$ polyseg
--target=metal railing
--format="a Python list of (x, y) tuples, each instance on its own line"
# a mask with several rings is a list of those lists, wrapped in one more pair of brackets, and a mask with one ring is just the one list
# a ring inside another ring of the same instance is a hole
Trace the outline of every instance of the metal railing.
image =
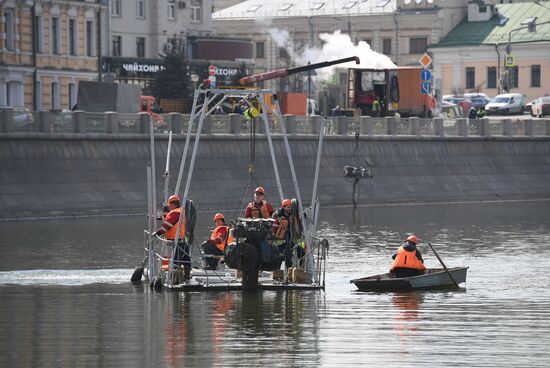
[[(292, 135), (318, 134), (323, 119), (325, 119), (325, 134), (343, 136), (359, 134), (365, 136), (436, 136), (443, 137), (492, 136), (550, 136), (550, 119), (516, 119), (503, 117), (502, 119), (443, 119), (376, 117), (342, 117), (302, 116), (284, 115), (283, 118), (287, 132)], [(32, 119), (22, 120), (13, 114), (10, 109), (0, 110), (0, 134), (37, 134), (41, 133), (56, 134), (147, 134), (149, 130), (149, 117), (148, 113), (126, 114), (110, 112), (100, 113), (90, 113), (79, 111), (48, 112), (44, 111), (34, 113)], [(240, 135), (249, 134), (253, 123), (257, 134), (263, 134), (265, 129), (262, 119), (250, 120), (239, 114), (230, 114), (226, 115), (211, 115), (206, 118), (203, 129), (204, 134), (233, 134)], [(186, 134), (190, 115), (175, 113), (161, 115), (161, 119), (153, 122), (156, 134), (166, 134), (171, 131), (177, 134)], [(268, 121), (272, 134), (281, 134), (281, 123), (275, 116), (269, 116)], [(192, 133), (196, 132), (195, 126)]]

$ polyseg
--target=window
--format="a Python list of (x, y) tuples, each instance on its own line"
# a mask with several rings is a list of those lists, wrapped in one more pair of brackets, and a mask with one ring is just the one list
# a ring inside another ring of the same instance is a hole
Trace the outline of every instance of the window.
[(112, 56), (121, 56), (121, 43), (122, 41), (121, 36), (113, 36), (112, 39)]
[(518, 88), (519, 86), (519, 79), (518, 66), (514, 66), (516, 67), (508, 68), (509, 74), (509, 81), (510, 83), (509, 88)]
[(76, 55), (77, 47), (77, 39), (76, 20), (74, 19), (69, 19), (68, 24), (68, 46), (69, 50), (68, 50), (70, 55)]
[(479, 6), (479, 13), (486, 13), (487, 11), (487, 6), (482, 5), (484, 6)]
[(139, 18), (144, 18), (145, 16), (145, 7), (144, 0), (137, 0), (137, 11), (136, 16)]
[(497, 74), (496, 67), (488, 67), (487, 70), (487, 88), (496, 88), (497, 86)]
[(15, 38), (14, 31), (15, 33), (14, 22), (14, 16), (12, 11), (5, 11), (4, 15), (5, 21), (5, 31), (6, 33), (5, 38), (5, 48), (9, 50), (14, 50), (15, 45), (14, 42)]
[(59, 44), (60, 44), (59, 22), (59, 18), (55, 17), (51, 17), (51, 48), (50, 50), (52, 54), (59, 54), (60, 52)]
[(531, 87), (541, 87), (541, 70), (540, 65), (532, 65), (531, 68)]
[(372, 50), (372, 40), (370, 39), (364, 39), (363, 41), (367, 43), (368, 43)]
[(6, 85), (7, 90), (6, 91), (6, 97), (7, 101), (6, 106), (23, 106), (23, 84), (18, 81), (9, 81)]
[(89, 58), (90, 57), (94, 56), (95, 52), (95, 46), (94, 48), (95, 42), (94, 22), (92, 21), (86, 21), (86, 54)]
[(256, 52), (255, 57), (258, 58), (265, 58), (265, 46), (264, 42), (257, 42), (256, 45)]
[(391, 55), (392, 49), (392, 44), (391, 39), (387, 38), (388, 39), (383, 39), (383, 46), (382, 53), (385, 55)]
[(69, 83), (68, 86), (68, 99), (69, 97), (68, 104), (68, 109), (71, 110), (76, 105), (77, 101), (77, 91), (76, 84), (74, 83)]
[(35, 89), (36, 93), (34, 96), (34, 106), (36, 107), (36, 111), (41, 111), (42, 109), (42, 89), (41, 91), (42, 86), (41, 81), (36, 81), (35, 84)]
[(169, 3), (167, 6), (167, 18), (172, 20), (175, 19), (175, 3)]
[(467, 89), (471, 89), (475, 88), (475, 68), (473, 67), (467, 67), (466, 70), (466, 87)]
[(35, 35), (34, 41), (35, 49), (37, 53), (41, 53), (43, 49), (43, 36), (42, 27), (43, 25), (41, 16), (35, 16), (34, 28), (34, 37)]
[(420, 54), (425, 52), (427, 47), (427, 38), (423, 37), (424, 38), (410, 38), (409, 49), (409, 53), (412, 54)]
[(111, 15), (115, 17), (120, 17), (121, 15), (121, 0), (111, 0)]
[(59, 100), (59, 83), (57, 82), (52, 82), (51, 85), (51, 109), (55, 110), (59, 110), (60, 109)]
[(202, 19), (202, 0), (191, 0), (190, 4), (191, 14), (191, 20), (193, 21), (200, 22)]
[(279, 50), (279, 57), (284, 59), (288, 59), (289, 57), (288, 50), (287, 52), (286, 48), (280, 47)]
[(292, 4), (282, 4), (279, 8), (278, 10), (281, 11), (287, 11), (294, 5)]
[(136, 56), (139, 57), (145, 57), (145, 38), (143, 37), (137, 37), (136, 40)]

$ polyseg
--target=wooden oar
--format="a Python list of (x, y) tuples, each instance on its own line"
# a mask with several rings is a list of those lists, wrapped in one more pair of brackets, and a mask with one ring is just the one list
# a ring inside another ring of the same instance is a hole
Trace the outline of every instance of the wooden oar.
[(456, 281), (451, 274), (449, 270), (444, 263), (438, 254), (430, 243), (428, 241), (428, 244), (431, 249), (443, 267), (457, 288), (459, 288), (459, 284)]

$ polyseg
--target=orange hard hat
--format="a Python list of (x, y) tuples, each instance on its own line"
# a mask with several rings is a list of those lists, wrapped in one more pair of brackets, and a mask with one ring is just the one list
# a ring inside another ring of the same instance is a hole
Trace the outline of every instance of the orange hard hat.
[(264, 188), (260, 186), (258, 187), (254, 190), (254, 193), (259, 193), (263, 195), (265, 192), (264, 193)]
[(416, 244), (417, 242), (417, 237), (415, 235), (412, 235), (408, 236), (406, 240), (412, 242)]
[(172, 203), (176, 201), (181, 202), (180, 197), (177, 195), (173, 195), (169, 197), (167, 202), (168, 204)]
[(214, 217), (214, 221), (221, 220), (219, 219), (224, 220), (224, 215), (221, 213), (216, 213)]
[(289, 199), (284, 199), (282, 202), (282, 207), (290, 206), (291, 204), (291, 200)]

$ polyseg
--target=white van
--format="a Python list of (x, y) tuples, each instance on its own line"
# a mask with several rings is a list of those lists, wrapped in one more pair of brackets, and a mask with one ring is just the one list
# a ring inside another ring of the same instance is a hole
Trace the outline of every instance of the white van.
[(498, 95), (488, 103), (485, 107), (486, 115), (499, 114), (503, 114), (507, 115), (514, 114), (523, 114), (525, 107), (523, 95), (516, 93), (510, 93)]

